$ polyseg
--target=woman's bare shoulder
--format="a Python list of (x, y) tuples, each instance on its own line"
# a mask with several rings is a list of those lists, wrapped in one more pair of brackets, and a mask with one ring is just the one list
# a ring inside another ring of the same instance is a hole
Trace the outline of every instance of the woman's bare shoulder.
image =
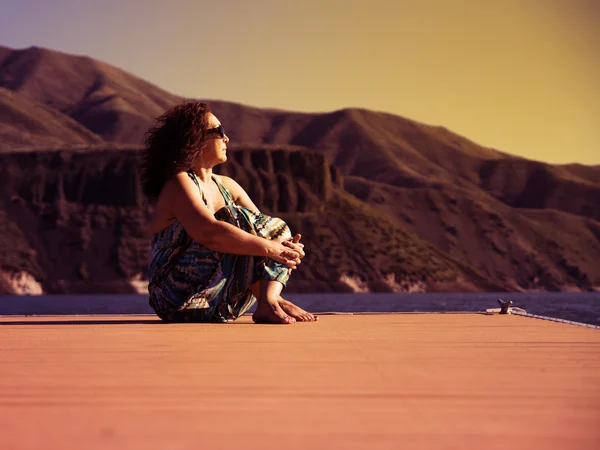
[(164, 229), (173, 223), (176, 219), (172, 207), (173, 201), (185, 201), (185, 196), (194, 195), (194, 190), (195, 186), (193, 181), (185, 172), (181, 172), (167, 181), (163, 186), (156, 202), (153, 214), (146, 228), (148, 234), (154, 234)]
[(224, 184), (231, 184), (229, 183), (235, 182), (233, 179), (227, 176), (223, 175), (213, 174), (214, 177), (220, 182)]
[(233, 179), (227, 176), (223, 175), (216, 175), (217, 174), (214, 175), (221, 184), (235, 197), (239, 196), (239, 189), (241, 189), (240, 185)]

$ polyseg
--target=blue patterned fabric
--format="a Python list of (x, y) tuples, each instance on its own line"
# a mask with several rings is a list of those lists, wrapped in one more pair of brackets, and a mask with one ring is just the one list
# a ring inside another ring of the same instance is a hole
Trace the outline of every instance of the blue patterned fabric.
[[(155, 235), (152, 240), (149, 269), (149, 299), (150, 305), (159, 317), (166, 321), (177, 322), (225, 322), (234, 320), (249, 310), (256, 300), (249, 290), (250, 286), (261, 280), (270, 280), (279, 281), (285, 286), (289, 277), (287, 266), (265, 257), (235, 255), (216, 252), (193, 240), (179, 222), (175, 221), (168, 227)], [(230, 193), (214, 176), (212, 180), (218, 185), (226, 205), (215, 213), (215, 218), (229, 223), (257, 236), (270, 239), (291, 237), (291, 232), (283, 220), (265, 215), (235, 204)], [(198, 187), (204, 200), (204, 195), (194, 173), (190, 170), (188, 174)]]

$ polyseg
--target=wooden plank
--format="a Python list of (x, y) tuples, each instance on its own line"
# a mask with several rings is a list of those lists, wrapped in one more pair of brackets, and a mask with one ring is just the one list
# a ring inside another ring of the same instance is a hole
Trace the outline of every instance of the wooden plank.
[(282, 326), (254, 325), (247, 316), (232, 324), (163, 324), (150, 316), (0, 317), (0, 447), (4, 449), (90, 449), (103, 448), (186, 449), (209, 448), (303, 449), (307, 448), (516, 449), (593, 449), (600, 441), (600, 331), (524, 317), (475, 314), (322, 315), (319, 322)]

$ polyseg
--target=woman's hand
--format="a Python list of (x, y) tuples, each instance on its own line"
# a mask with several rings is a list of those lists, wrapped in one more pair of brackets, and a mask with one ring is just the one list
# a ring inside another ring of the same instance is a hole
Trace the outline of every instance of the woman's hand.
[(296, 234), (293, 238), (289, 238), (282, 243), (292, 249), (298, 253), (298, 257), (296, 260), (296, 266), (287, 270), (289, 275), (293, 269), (297, 268), (298, 265), (301, 264), (301, 260), (305, 255), (304, 248), (304, 244), (300, 244), (301, 234)]
[(283, 244), (292, 249), (298, 253), (300, 259), (304, 258), (305, 254), (304, 250), (304, 244), (300, 243), (301, 236), (300, 234), (296, 234), (293, 238), (289, 238), (284, 241), (283, 240)]
[(300, 254), (294, 247), (290, 247), (289, 243), (282, 239), (269, 241), (269, 243), (266, 256), (278, 262), (287, 265), (290, 270), (294, 270), (301, 261)]

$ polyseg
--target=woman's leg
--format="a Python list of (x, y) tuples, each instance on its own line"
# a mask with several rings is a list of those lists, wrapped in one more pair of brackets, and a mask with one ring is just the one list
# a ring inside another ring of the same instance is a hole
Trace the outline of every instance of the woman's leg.
[[(257, 309), (253, 316), (254, 322), (267, 323), (292, 323), (296, 321), (315, 321), (316, 317), (284, 299), (280, 295), (291, 273), (286, 266), (271, 260), (264, 260), (256, 258), (250, 258), (253, 262), (252, 276), (239, 277), (246, 272), (250, 276), (250, 267), (244, 263), (248, 258), (237, 255), (232, 260), (235, 264), (221, 264), (227, 267), (227, 275), (236, 274), (232, 278), (244, 279), (244, 283), (234, 283), (236, 287), (232, 289), (228, 287), (227, 292), (223, 296), (224, 304), (217, 308), (215, 318), (219, 318), (225, 321), (234, 320), (247, 311), (252, 305), (254, 301), (253, 297), (257, 299)], [(224, 220), (247, 231), (268, 239), (276, 237), (291, 237), (291, 232), (285, 223), (280, 219), (256, 213), (242, 207), (233, 206), (220, 210), (219, 220)], [(250, 288), (245, 283), (251, 279)]]
[(293, 318), (285, 313), (279, 304), (279, 299), (283, 288), (283, 284), (277, 281), (265, 280), (261, 280), (251, 285), (250, 290), (257, 299), (257, 308), (253, 315), (254, 322), (259, 323), (288, 324), (297, 321)]
[[(270, 316), (272, 312), (277, 316), (276, 323), (289, 323), (285, 321), (279, 321), (286, 315), (297, 321), (306, 322), (314, 321), (318, 320), (318, 316), (312, 314), (300, 308), (291, 302), (285, 299), (281, 296), (282, 284), (275, 281), (265, 281), (267, 280), (253, 284), (250, 289), (253, 294), (258, 300), (256, 317), (262, 317), (265, 312)], [(261, 285), (264, 285), (265, 293), (261, 293)], [(276, 301), (277, 305), (274, 304)]]

